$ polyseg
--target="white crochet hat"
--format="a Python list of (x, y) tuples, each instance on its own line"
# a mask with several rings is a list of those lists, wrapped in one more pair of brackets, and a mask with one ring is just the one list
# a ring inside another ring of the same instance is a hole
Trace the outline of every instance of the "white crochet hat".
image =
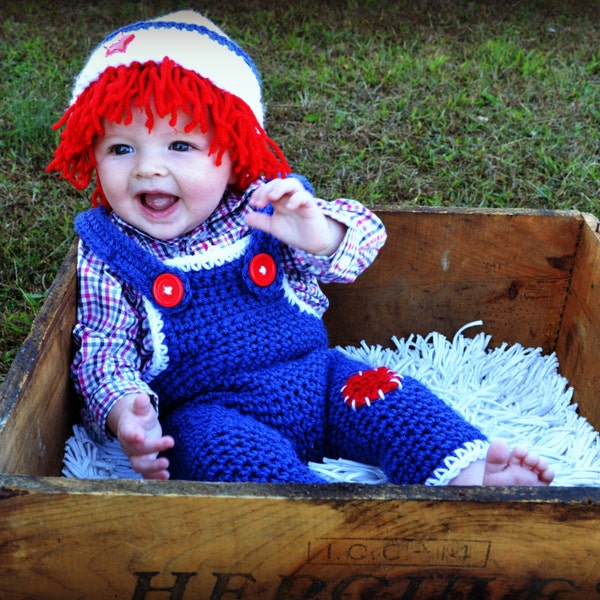
[(211, 21), (193, 10), (174, 12), (153, 20), (143, 21), (124, 27), (110, 34), (92, 53), (86, 65), (76, 79), (72, 93), (71, 106), (75, 103), (80, 94), (109, 67), (127, 66), (135, 62), (143, 63), (151, 61), (160, 64), (166, 56), (182, 67), (195, 72), (223, 90), (233, 94), (247, 103), (260, 124), (264, 128), (264, 109), (262, 98), (260, 75), (251, 59), (239, 46)]

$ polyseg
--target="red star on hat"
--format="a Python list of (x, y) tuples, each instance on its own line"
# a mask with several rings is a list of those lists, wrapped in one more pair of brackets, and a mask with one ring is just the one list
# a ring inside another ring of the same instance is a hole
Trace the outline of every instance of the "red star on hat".
[(110, 44), (103, 47), (107, 50), (105, 56), (107, 57), (115, 53), (125, 53), (127, 50), (127, 46), (135, 39), (135, 34), (132, 33), (126, 36), (123, 34)]

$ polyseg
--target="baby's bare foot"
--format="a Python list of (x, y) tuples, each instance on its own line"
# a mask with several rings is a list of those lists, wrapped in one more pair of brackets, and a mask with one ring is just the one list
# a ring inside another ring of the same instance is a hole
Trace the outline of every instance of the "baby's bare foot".
[(524, 447), (516, 445), (511, 452), (504, 442), (498, 440), (491, 443), (486, 458), (483, 479), (483, 485), (500, 486), (522, 485), (529, 486), (540, 486), (550, 484), (554, 478), (554, 473), (546, 461)]

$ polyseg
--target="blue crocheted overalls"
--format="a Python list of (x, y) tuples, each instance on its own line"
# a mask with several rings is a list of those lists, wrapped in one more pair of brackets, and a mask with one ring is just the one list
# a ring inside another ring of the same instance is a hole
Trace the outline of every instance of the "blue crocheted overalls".
[[(281, 243), (258, 230), (239, 244), (240, 253), (204, 268), (183, 269), (165, 265), (126, 236), (110, 221), (104, 208), (88, 210), (77, 218), (76, 229), (83, 240), (117, 275), (144, 295), (160, 316), (169, 365), (149, 383), (159, 399), (161, 421), (164, 433), (175, 437), (175, 448), (168, 453), (172, 478), (211, 481), (240, 481), (324, 483), (307, 466), (307, 462), (339, 457), (380, 466), (394, 483), (422, 483), (462, 444), (485, 437), (418, 382), (406, 376), (398, 386), (398, 377), (386, 369), (374, 370), (328, 347), (328, 339), (321, 319), (298, 302), (286, 284), (281, 263)], [(365, 396), (375, 382), (375, 394)]]

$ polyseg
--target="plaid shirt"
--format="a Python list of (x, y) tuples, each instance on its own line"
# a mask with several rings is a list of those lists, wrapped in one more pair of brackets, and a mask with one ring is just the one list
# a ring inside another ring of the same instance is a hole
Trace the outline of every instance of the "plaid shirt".
[[(86, 424), (102, 436), (107, 434), (106, 417), (118, 399), (126, 394), (144, 392), (152, 398), (158, 409), (158, 401), (147, 383), (149, 367), (154, 350), (153, 342), (142, 295), (112, 272), (84, 243), (80, 242), (78, 260), (78, 319), (73, 333), (77, 351), (72, 366), (72, 374), (76, 390), (84, 401), (83, 417)], [(322, 316), (329, 305), (317, 282), (351, 282), (372, 263), (386, 238), (384, 226), (378, 218), (361, 204), (353, 200), (339, 199), (332, 202), (318, 201), (325, 214), (347, 226), (347, 232), (337, 252), (331, 257), (316, 256), (293, 248), (286, 248), (283, 265), (288, 282), (299, 298)], [(248, 197), (261, 183), (257, 182), (242, 197), (228, 191), (212, 216), (190, 233), (165, 241), (149, 237), (111, 213), (112, 222), (144, 249), (162, 260), (202, 253), (211, 248), (226, 247), (251, 233), (251, 229), (245, 224), (245, 215), (252, 209), (248, 207)]]

